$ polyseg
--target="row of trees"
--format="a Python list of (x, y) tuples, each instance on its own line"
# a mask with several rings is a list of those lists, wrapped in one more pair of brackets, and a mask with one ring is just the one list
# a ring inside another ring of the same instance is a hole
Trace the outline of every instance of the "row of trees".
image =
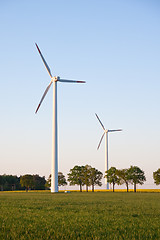
[[(102, 186), (102, 180), (103, 174), (98, 169), (94, 168), (89, 165), (81, 166), (76, 165), (72, 168), (68, 174), (68, 178), (67, 181), (62, 172), (58, 172), (58, 186), (66, 186), (68, 181), (70, 185), (77, 185), (80, 187), (80, 191), (82, 191), (82, 187), (86, 185), (86, 191), (88, 191), (88, 187), (92, 187), (93, 192), (95, 185)], [(40, 177), (38, 174), (34, 175), (27, 174), (19, 177), (11, 175), (0, 175), (0, 191), (17, 190), (22, 190), (26, 189), (26, 190), (30, 189), (39, 190), (49, 189), (51, 185), (51, 174), (46, 181), (44, 176)], [(136, 185), (138, 184), (142, 185), (146, 180), (146, 178), (143, 170), (136, 166), (132, 166), (127, 169), (117, 169), (114, 167), (112, 167), (106, 172), (104, 177), (108, 179), (107, 180), (113, 187), (114, 192), (115, 184), (120, 185), (125, 184), (128, 192), (129, 188), (129, 184), (134, 184), (134, 190), (136, 193)], [(160, 167), (157, 171), (153, 172), (153, 178), (156, 185), (160, 185)]]
[(106, 177), (108, 182), (113, 185), (113, 193), (114, 191), (115, 184), (121, 185), (124, 184), (126, 185), (127, 191), (128, 193), (129, 188), (129, 184), (133, 184), (134, 186), (134, 192), (136, 192), (136, 185), (138, 184), (142, 185), (146, 179), (145, 174), (144, 176), (144, 171), (139, 168), (140, 167), (134, 166), (129, 167), (131, 168), (125, 169), (121, 169), (121, 170), (114, 168), (116, 167), (111, 167), (106, 173), (105, 177)]
[[(136, 187), (137, 183), (142, 185), (146, 179), (143, 170), (136, 166), (131, 166), (130, 168), (126, 169), (121, 169), (121, 170), (114, 168), (116, 167), (111, 167), (109, 170), (105, 172), (105, 176), (103, 177), (107, 178), (107, 182), (108, 182), (113, 185), (113, 191), (114, 193), (115, 184), (116, 184), (120, 185), (125, 184), (127, 188), (127, 193), (129, 189), (129, 184), (133, 184), (134, 186), (134, 190), (136, 193)], [(70, 169), (70, 173), (68, 175), (68, 180), (70, 183), (70, 185), (79, 185), (80, 187), (80, 191), (82, 191), (82, 186), (86, 185), (86, 191), (88, 191), (88, 187), (92, 185), (92, 191), (94, 191), (94, 186), (96, 185), (101, 186), (102, 184), (101, 180), (102, 180), (103, 175), (101, 172), (94, 168), (88, 165), (84, 166), (76, 166), (72, 169)]]

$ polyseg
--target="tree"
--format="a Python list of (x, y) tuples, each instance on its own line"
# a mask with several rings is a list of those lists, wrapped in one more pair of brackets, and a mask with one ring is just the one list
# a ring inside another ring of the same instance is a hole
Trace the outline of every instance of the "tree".
[(106, 173), (105, 177), (107, 178), (107, 182), (110, 182), (108, 183), (113, 184), (113, 193), (114, 191), (114, 187), (117, 182), (118, 184), (118, 179), (119, 181), (117, 174), (117, 169), (115, 167), (111, 167), (108, 171), (104, 172)]
[(83, 172), (84, 166), (80, 166), (76, 165), (73, 169), (70, 169), (70, 173), (68, 173), (68, 180), (70, 183), (70, 185), (79, 185), (80, 187), (80, 192), (82, 192), (82, 187), (84, 184), (84, 179)]
[(91, 184), (91, 171), (92, 167), (89, 165), (84, 165), (86, 166), (82, 167), (82, 176), (83, 180), (82, 180), (84, 184), (85, 186), (86, 184), (86, 192), (88, 192), (88, 188)]
[(33, 175), (33, 187), (32, 185), (33, 189), (38, 190), (44, 190), (45, 189), (45, 185), (46, 181), (44, 176), (42, 177), (41, 177), (37, 174), (35, 175)]
[(102, 184), (101, 180), (103, 175), (102, 172), (101, 172), (94, 168), (91, 168), (90, 171), (90, 184), (92, 187), (92, 192), (94, 192), (94, 186), (96, 185), (101, 186)]
[(67, 185), (67, 183), (65, 177), (62, 172), (58, 172), (58, 186), (63, 186)]
[(157, 186), (158, 185), (160, 184), (160, 167), (157, 171), (153, 172), (153, 176), (154, 182)]
[[(67, 185), (67, 183), (65, 177), (62, 172), (58, 172), (58, 186), (62, 186)], [(50, 188), (51, 186), (51, 174), (50, 174), (46, 182), (45, 186), (46, 188)]]
[(128, 169), (123, 169), (121, 170), (117, 170), (118, 182), (118, 184), (122, 185), (120, 184), (126, 184), (127, 190), (128, 193), (129, 176)]
[(20, 178), (20, 182), (21, 186), (26, 188), (26, 191), (30, 189), (28, 188), (32, 188), (34, 186), (33, 175), (26, 174), (26, 175), (21, 176)]
[(146, 182), (146, 178), (144, 174), (144, 171), (139, 168), (140, 167), (135, 166), (131, 166), (128, 170), (128, 176), (129, 180), (133, 185), (134, 183), (134, 192), (136, 192), (136, 184), (138, 184), (142, 185), (144, 182), (145, 180)]

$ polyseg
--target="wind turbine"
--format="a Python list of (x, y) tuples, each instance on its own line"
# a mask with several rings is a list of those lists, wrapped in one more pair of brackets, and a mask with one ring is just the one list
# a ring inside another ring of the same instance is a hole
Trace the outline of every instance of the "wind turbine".
[[(101, 121), (96, 113), (95, 114), (98, 120), (104, 131), (103, 135), (102, 136), (98, 145), (97, 150), (98, 150), (100, 146), (104, 136), (105, 134), (105, 172), (108, 171), (108, 133), (111, 132), (122, 131), (122, 129), (118, 129), (114, 130), (106, 129), (105, 128)], [(105, 179), (105, 184), (107, 185), (107, 189), (109, 189), (109, 182), (108, 184), (106, 177)]]
[(44, 64), (51, 78), (51, 80), (44, 93), (37, 108), (35, 113), (37, 113), (38, 110), (46, 95), (50, 88), (53, 82), (53, 130), (52, 153), (52, 160), (51, 177), (51, 192), (58, 192), (58, 138), (57, 119), (57, 82), (76, 83), (85, 83), (85, 81), (79, 81), (62, 79), (58, 76), (52, 76), (51, 71), (42, 54), (37, 44), (35, 43), (36, 46)]

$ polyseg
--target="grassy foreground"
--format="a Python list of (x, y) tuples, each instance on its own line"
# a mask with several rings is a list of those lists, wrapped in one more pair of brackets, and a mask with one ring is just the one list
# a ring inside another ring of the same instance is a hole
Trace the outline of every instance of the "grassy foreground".
[(101, 192), (77, 193), (75, 192), (66, 194), (64, 193), (54, 194), (42, 192), (43, 193), (34, 193), (30, 192), (26, 193), (9, 193), (5, 192), (0, 194), (0, 239), (101, 239), (141, 239), (160, 239), (160, 193), (121, 193)]

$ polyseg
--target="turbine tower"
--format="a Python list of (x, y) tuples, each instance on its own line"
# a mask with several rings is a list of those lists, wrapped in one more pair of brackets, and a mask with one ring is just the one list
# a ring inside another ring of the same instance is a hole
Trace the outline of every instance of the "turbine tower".
[(44, 64), (51, 78), (51, 80), (43, 95), (37, 108), (35, 113), (37, 113), (38, 110), (46, 95), (52, 84), (53, 82), (53, 125), (52, 148), (52, 160), (51, 177), (51, 192), (58, 192), (58, 141), (57, 122), (57, 82), (76, 83), (85, 83), (85, 81), (79, 81), (62, 79), (58, 76), (52, 76), (50, 69), (43, 56), (37, 44), (36, 45), (36, 46)]
[[(97, 150), (98, 150), (100, 146), (104, 136), (105, 134), (105, 172), (108, 171), (108, 133), (111, 132), (122, 131), (122, 129), (118, 129), (114, 130), (105, 129), (105, 128), (101, 121), (96, 113), (95, 114), (98, 120), (104, 131), (103, 135), (102, 136), (98, 145)], [(106, 178), (105, 179), (105, 183), (108, 190), (109, 188), (109, 183), (108, 183)]]

